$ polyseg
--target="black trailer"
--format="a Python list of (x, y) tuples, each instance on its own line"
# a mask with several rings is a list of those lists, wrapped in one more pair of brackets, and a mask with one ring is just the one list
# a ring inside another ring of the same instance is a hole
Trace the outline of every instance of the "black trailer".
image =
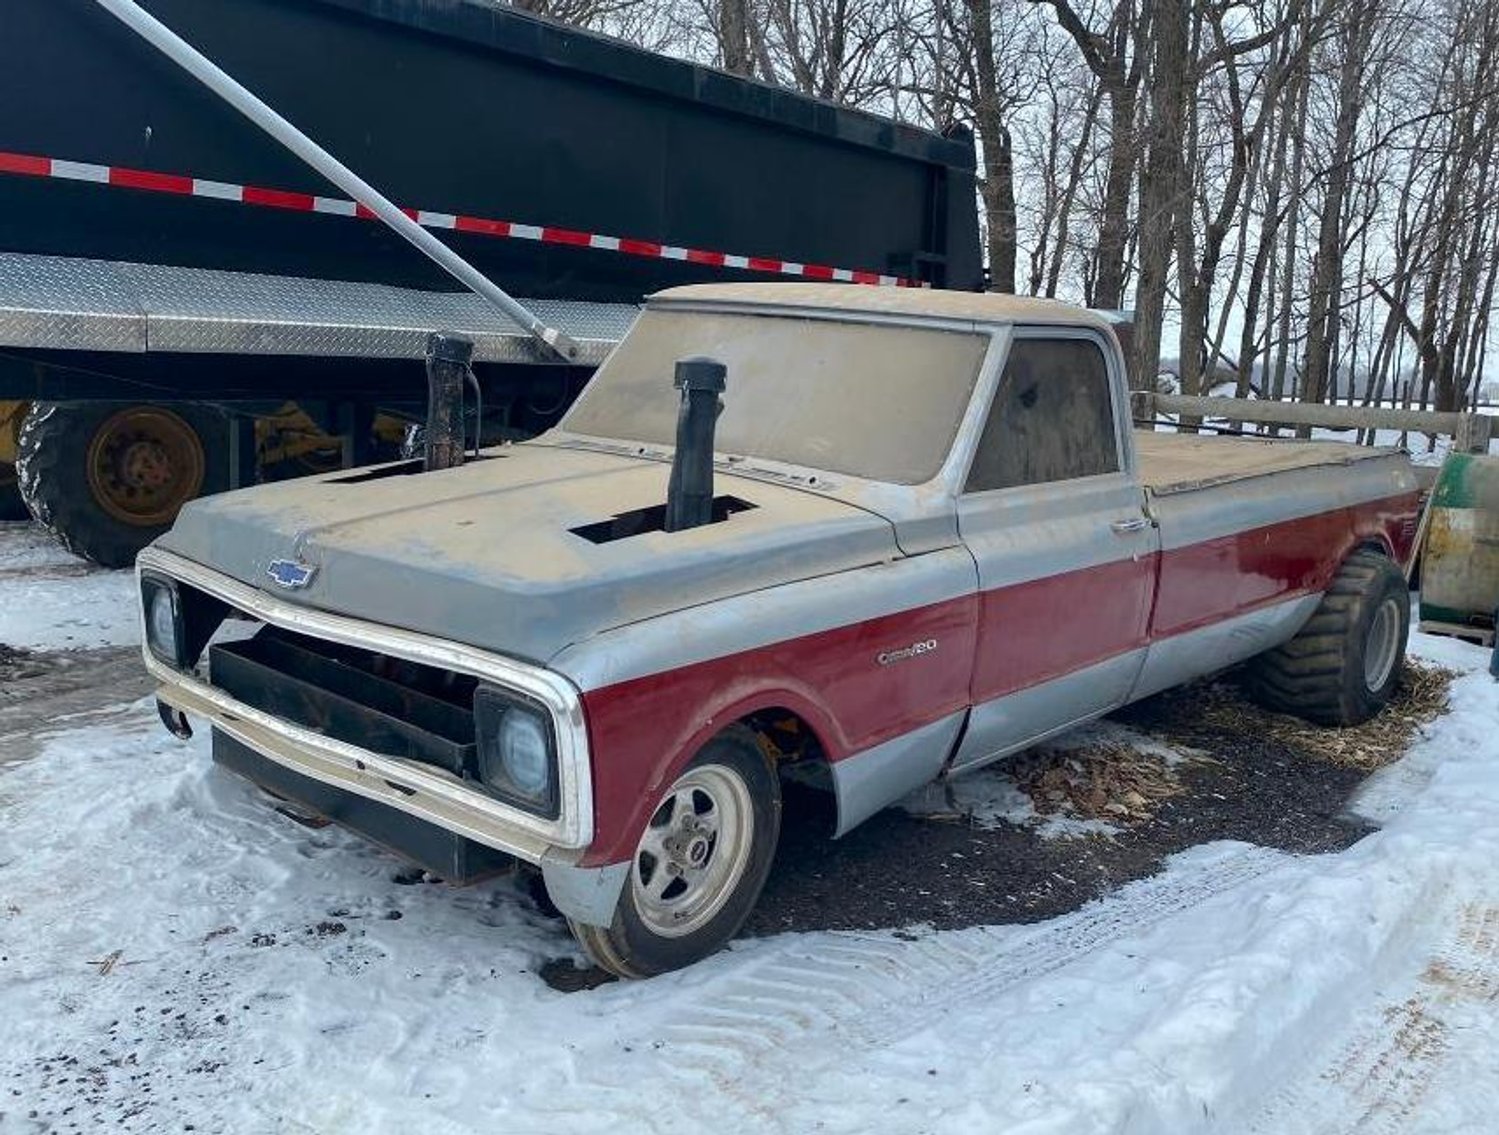
[[(191, 496), (263, 476), (277, 456), (313, 464), (373, 457), (372, 424), (381, 410), (401, 415), (423, 400), (422, 346), (429, 330), (450, 328), (474, 337), (490, 432), (543, 429), (564, 408), (628, 324), (642, 295), (673, 284), (714, 279), (824, 279), (890, 286), (981, 287), (972, 139), (939, 136), (544, 21), (485, 0), (142, 0), (150, 11), (386, 194), (478, 268), (582, 344), (580, 358), (564, 366), (508, 320), (456, 286), (383, 226), (90, 0), (7, 4), (0, 55), (0, 399), (41, 403), (22, 428), (18, 456), (27, 503), (78, 551), (107, 563), (129, 562)], [(0, 461), (6, 460), (6, 406), (0, 403)]]

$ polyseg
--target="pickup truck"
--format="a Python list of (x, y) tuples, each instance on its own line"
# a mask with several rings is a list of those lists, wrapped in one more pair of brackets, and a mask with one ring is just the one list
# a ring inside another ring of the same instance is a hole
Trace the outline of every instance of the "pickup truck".
[(184, 736), (192, 713), (212, 724), (214, 758), (284, 799), (284, 807), (342, 822), (452, 882), (531, 863), (590, 958), (622, 977), (645, 977), (692, 963), (728, 942), (758, 897), (778, 843), (783, 777), (820, 785), (835, 797), (837, 835), (932, 779), (961, 775), (1133, 700), (1249, 659), (1253, 688), (1268, 705), (1337, 727), (1367, 719), (1388, 700), (1404, 655), (1410, 604), (1401, 566), (1411, 553), (1419, 493), (1402, 453), (1333, 443), (1197, 437), (1133, 429), (1120, 349), (1104, 318), (1058, 302), (983, 294), (800, 283), (696, 285), (658, 293), (555, 430), (438, 472), (410, 462), (247, 489), (192, 503), (138, 562), (148, 669), (159, 679), (163, 721)]

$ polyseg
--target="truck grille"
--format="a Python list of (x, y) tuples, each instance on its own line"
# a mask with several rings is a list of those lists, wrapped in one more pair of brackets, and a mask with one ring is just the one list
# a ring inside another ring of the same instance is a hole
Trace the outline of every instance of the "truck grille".
[(210, 684), (245, 704), (328, 737), (383, 755), (414, 759), (436, 765), (461, 777), (472, 773), (476, 746), (472, 700), (478, 679), (360, 649), (347, 647), (266, 625), (251, 638), (211, 645), (209, 652)]

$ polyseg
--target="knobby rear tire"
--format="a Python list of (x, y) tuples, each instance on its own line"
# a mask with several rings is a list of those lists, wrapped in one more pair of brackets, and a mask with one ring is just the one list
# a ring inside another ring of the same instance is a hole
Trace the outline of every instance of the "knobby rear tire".
[(1405, 578), (1394, 562), (1380, 552), (1363, 548), (1351, 554), (1339, 568), (1314, 614), (1291, 641), (1252, 660), (1249, 669), (1250, 692), (1265, 707), (1327, 726), (1353, 726), (1369, 720), (1389, 702), (1400, 677), (1409, 632), (1410, 600)]

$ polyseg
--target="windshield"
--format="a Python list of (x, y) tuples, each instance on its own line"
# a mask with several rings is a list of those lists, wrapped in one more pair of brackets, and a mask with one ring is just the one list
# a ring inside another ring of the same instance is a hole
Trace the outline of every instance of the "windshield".
[(782, 316), (673, 311), (648, 309), (597, 373), (560, 426), (575, 433), (667, 447), (674, 446), (679, 396), (672, 383), (675, 361), (690, 356), (709, 356), (727, 365), (725, 408), (718, 421), (715, 449), (722, 454), (759, 458), (898, 484), (918, 484), (935, 477), (953, 441), (970, 397), (988, 341), (982, 334)]

